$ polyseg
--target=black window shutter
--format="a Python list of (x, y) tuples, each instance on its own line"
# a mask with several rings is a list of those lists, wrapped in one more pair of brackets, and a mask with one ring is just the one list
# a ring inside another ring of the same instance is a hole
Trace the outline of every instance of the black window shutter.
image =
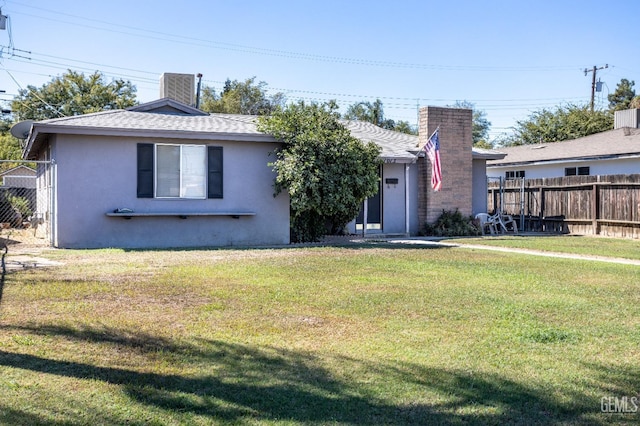
[(208, 146), (208, 159), (207, 163), (208, 167), (208, 198), (223, 198), (223, 147), (218, 147)]
[(154, 144), (137, 144), (137, 198), (154, 198)]

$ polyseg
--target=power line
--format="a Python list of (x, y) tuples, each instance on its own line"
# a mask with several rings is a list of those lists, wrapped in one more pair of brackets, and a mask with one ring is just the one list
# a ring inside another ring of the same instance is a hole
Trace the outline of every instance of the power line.
[(69, 17), (79, 20), (89, 21), (127, 30), (123, 31), (83, 24), (73, 21), (67, 21), (20, 12), (15, 13), (55, 22), (59, 22), (69, 25), (116, 33), (177, 43), (246, 53), (306, 60), (367, 66), (455, 71), (533, 71), (537, 72), (546, 71), (573, 70), (581, 67), (571, 66), (487, 66), (429, 64), (413, 63), (332, 56), (259, 47), (209, 40), (128, 26), (60, 12), (49, 9), (36, 7), (17, 2), (13, 3), (45, 12)]
[[(36, 91), (33, 90), (29, 88), (29, 91), (39, 100), (50, 108), (61, 117), (65, 117), (65, 114), (64, 114), (57, 108), (53, 106), (39, 96)], [(5, 71), (19, 88), (23, 90), (20, 84), (14, 77), (7, 69), (3, 67)]]
[[(336, 100), (342, 108), (356, 100), (378, 99), (397, 102), (388, 102), (384, 105), (386, 109), (416, 111), (416, 104), (433, 102), (444, 103), (455, 103), (458, 99), (382, 96), (328, 92), (279, 88), (267, 88), (267, 91), (272, 93), (276, 91), (283, 92), (289, 100), (307, 100), (316, 102), (321, 101)], [(130, 79), (141, 85), (156, 87), (159, 81), (155, 78), (145, 77), (140, 75), (160, 75), (160, 73), (145, 70), (114, 66), (35, 52), (32, 52), (34, 57), (28, 61), (21, 57), (11, 57), (7, 59), (17, 62), (26, 63), (42, 67), (58, 69), (80, 68), (92, 72), (96, 71), (95, 67), (89, 68), (85, 65), (94, 65), (100, 68), (108, 68), (117, 70), (113, 72), (96, 70), (108, 77)], [(583, 100), (583, 98), (544, 98), (522, 99), (489, 99), (467, 100), (477, 105), (477, 109), (487, 111), (512, 111), (516, 109), (528, 109), (553, 105), (558, 101)], [(393, 114), (386, 114), (389, 118), (411, 122), (415, 120), (415, 114), (404, 115), (400, 112)], [(62, 62), (39, 59), (38, 56), (54, 59), (58, 59)], [(204, 80), (208, 83), (223, 84), (224, 81)], [(139, 75), (130, 75), (121, 72), (128, 71)], [(310, 95), (312, 96), (293, 96), (297, 93)], [(491, 102), (492, 104), (481, 104), (484, 102)], [(47, 75), (45, 74), (29, 73), (39, 75)], [(69, 61), (77, 64), (69, 64)]]
[[(384, 106), (387, 110), (386, 117), (397, 121), (415, 122), (416, 118), (415, 114), (403, 115), (400, 111), (416, 111), (415, 101), (427, 103), (432, 102), (456, 102), (452, 99), (415, 98), (348, 94), (332, 92), (323, 92), (303, 90), (275, 88), (267, 88), (269, 92), (277, 91), (286, 92), (289, 100), (301, 100), (317, 102), (335, 100), (343, 108), (353, 103), (355, 99), (364, 100), (362, 99), (406, 100), (412, 102), (387, 102)], [(477, 109), (485, 111), (511, 111), (524, 108), (528, 109), (548, 106), (553, 104), (541, 102), (530, 102), (526, 99), (487, 99), (486, 102), (505, 102), (505, 104), (491, 105), (477, 105)], [(36, 59), (29, 61), (12, 58), (10, 59), (19, 62), (28, 63), (39, 66), (66, 70), (70, 68), (70, 64), (61, 63)], [(138, 81), (145, 85), (157, 86), (157, 80), (138, 76), (130, 76), (117, 73), (113, 73), (97, 70), (107, 77), (118, 78), (131, 77), (134, 81)], [(537, 98), (530, 101), (561, 100), (567, 101), (566, 98)], [(160, 74), (142, 70), (134, 70), (121, 67), (115, 67), (124, 70), (130, 70), (144, 74)], [(325, 95), (325, 97), (311, 96), (290, 96), (294, 93)], [(223, 84), (223, 81), (205, 80), (209, 83)], [(77, 61), (90, 65), (105, 65), (91, 63), (86, 61)], [(82, 67), (86, 70), (92, 72), (97, 69)], [(389, 109), (397, 112), (390, 114)], [(48, 57), (57, 58), (52, 55), (45, 55)], [(69, 58), (60, 59), (75, 61)], [(470, 100), (474, 103), (481, 100)], [(512, 102), (521, 102), (516, 105)]]
[[(384, 101), (408, 101), (404, 103), (387, 103), (386, 107), (394, 105), (414, 109), (416, 101), (424, 103), (431, 102), (445, 102), (454, 103), (460, 99), (412, 97), (385, 96), (361, 94), (352, 94), (336, 92), (328, 92), (272, 87), (266, 89), (271, 92), (282, 92), (289, 98), (305, 100), (322, 100), (339, 99), (347, 102), (350, 98), (359, 100), (368, 99), (380, 99)], [(123, 71), (130, 71), (135, 73), (159, 76), (161, 73), (138, 69), (115, 66), (40, 53), (32, 51), (33, 58), (29, 61), (12, 58), (8, 59), (18, 62), (67, 70), (73, 64), (39, 59), (35, 56), (40, 56), (87, 65), (92, 65), (102, 68), (108, 68)], [(467, 101), (475, 104), (487, 102), (498, 103), (504, 103), (504, 105), (482, 105), (482, 109), (501, 109), (518, 107), (545, 106), (561, 101), (581, 100), (585, 98), (568, 98), (563, 98), (499, 99), (471, 99)], [(107, 76), (132, 79), (138, 82), (157, 84), (158, 79), (107, 71), (100, 71)], [(79, 67), (75, 64), (75, 67), (87, 71), (96, 71), (96, 68), (83, 66)], [(212, 80), (203, 80), (207, 83), (224, 84), (224, 81)], [(290, 96), (296, 93), (321, 96)], [(517, 102), (521, 104), (511, 104)]]

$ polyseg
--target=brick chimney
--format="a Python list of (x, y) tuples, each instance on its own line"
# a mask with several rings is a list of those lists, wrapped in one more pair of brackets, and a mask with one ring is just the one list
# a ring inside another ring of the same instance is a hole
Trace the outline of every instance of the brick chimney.
[(473, 143), (472, 134), (472, 110), (466, 109), (434, 107), (428, 106), (420, 109), (419, 124), (419, 143), (422, 147), (434, 131), (439, 127), (439, 134), (442, 177), (442, 189), (436, 193), (431, 187), (431, 165), (426, 157), (418, 159), (418, 218), (420, 224), (435, 222), (442, 212), (459, 210), (464, 216), (472, 215), (472, 147)]

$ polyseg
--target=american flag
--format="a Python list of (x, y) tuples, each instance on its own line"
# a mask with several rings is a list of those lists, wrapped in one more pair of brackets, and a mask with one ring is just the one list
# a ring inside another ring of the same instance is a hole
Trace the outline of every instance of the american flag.
[(437, 129), (432, 135), (424, 146), (424, 149), (429, 159), (432, 166), (431, 183), (434, 191), (440, 191), (442, 184), (442, 176), (440, 156), (439, 129)]

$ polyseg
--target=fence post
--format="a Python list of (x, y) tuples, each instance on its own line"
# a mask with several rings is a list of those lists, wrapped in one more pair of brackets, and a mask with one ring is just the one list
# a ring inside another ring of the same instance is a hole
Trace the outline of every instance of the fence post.
[(599, 194), (599, 185), (594, 181), (592, 188), (592, 197), (591, 213), (592, 221), (593, 235), (598, 235), (599, 233), (598, 225), (599, 207), (599, 202), (598, 198)]
[(544, 217), (545, 202), (544, 191), (544, 189), (545, 182), (544, 179), (540, 187), (540, 205), (539, 218), (541, 222), (541, 224)]

